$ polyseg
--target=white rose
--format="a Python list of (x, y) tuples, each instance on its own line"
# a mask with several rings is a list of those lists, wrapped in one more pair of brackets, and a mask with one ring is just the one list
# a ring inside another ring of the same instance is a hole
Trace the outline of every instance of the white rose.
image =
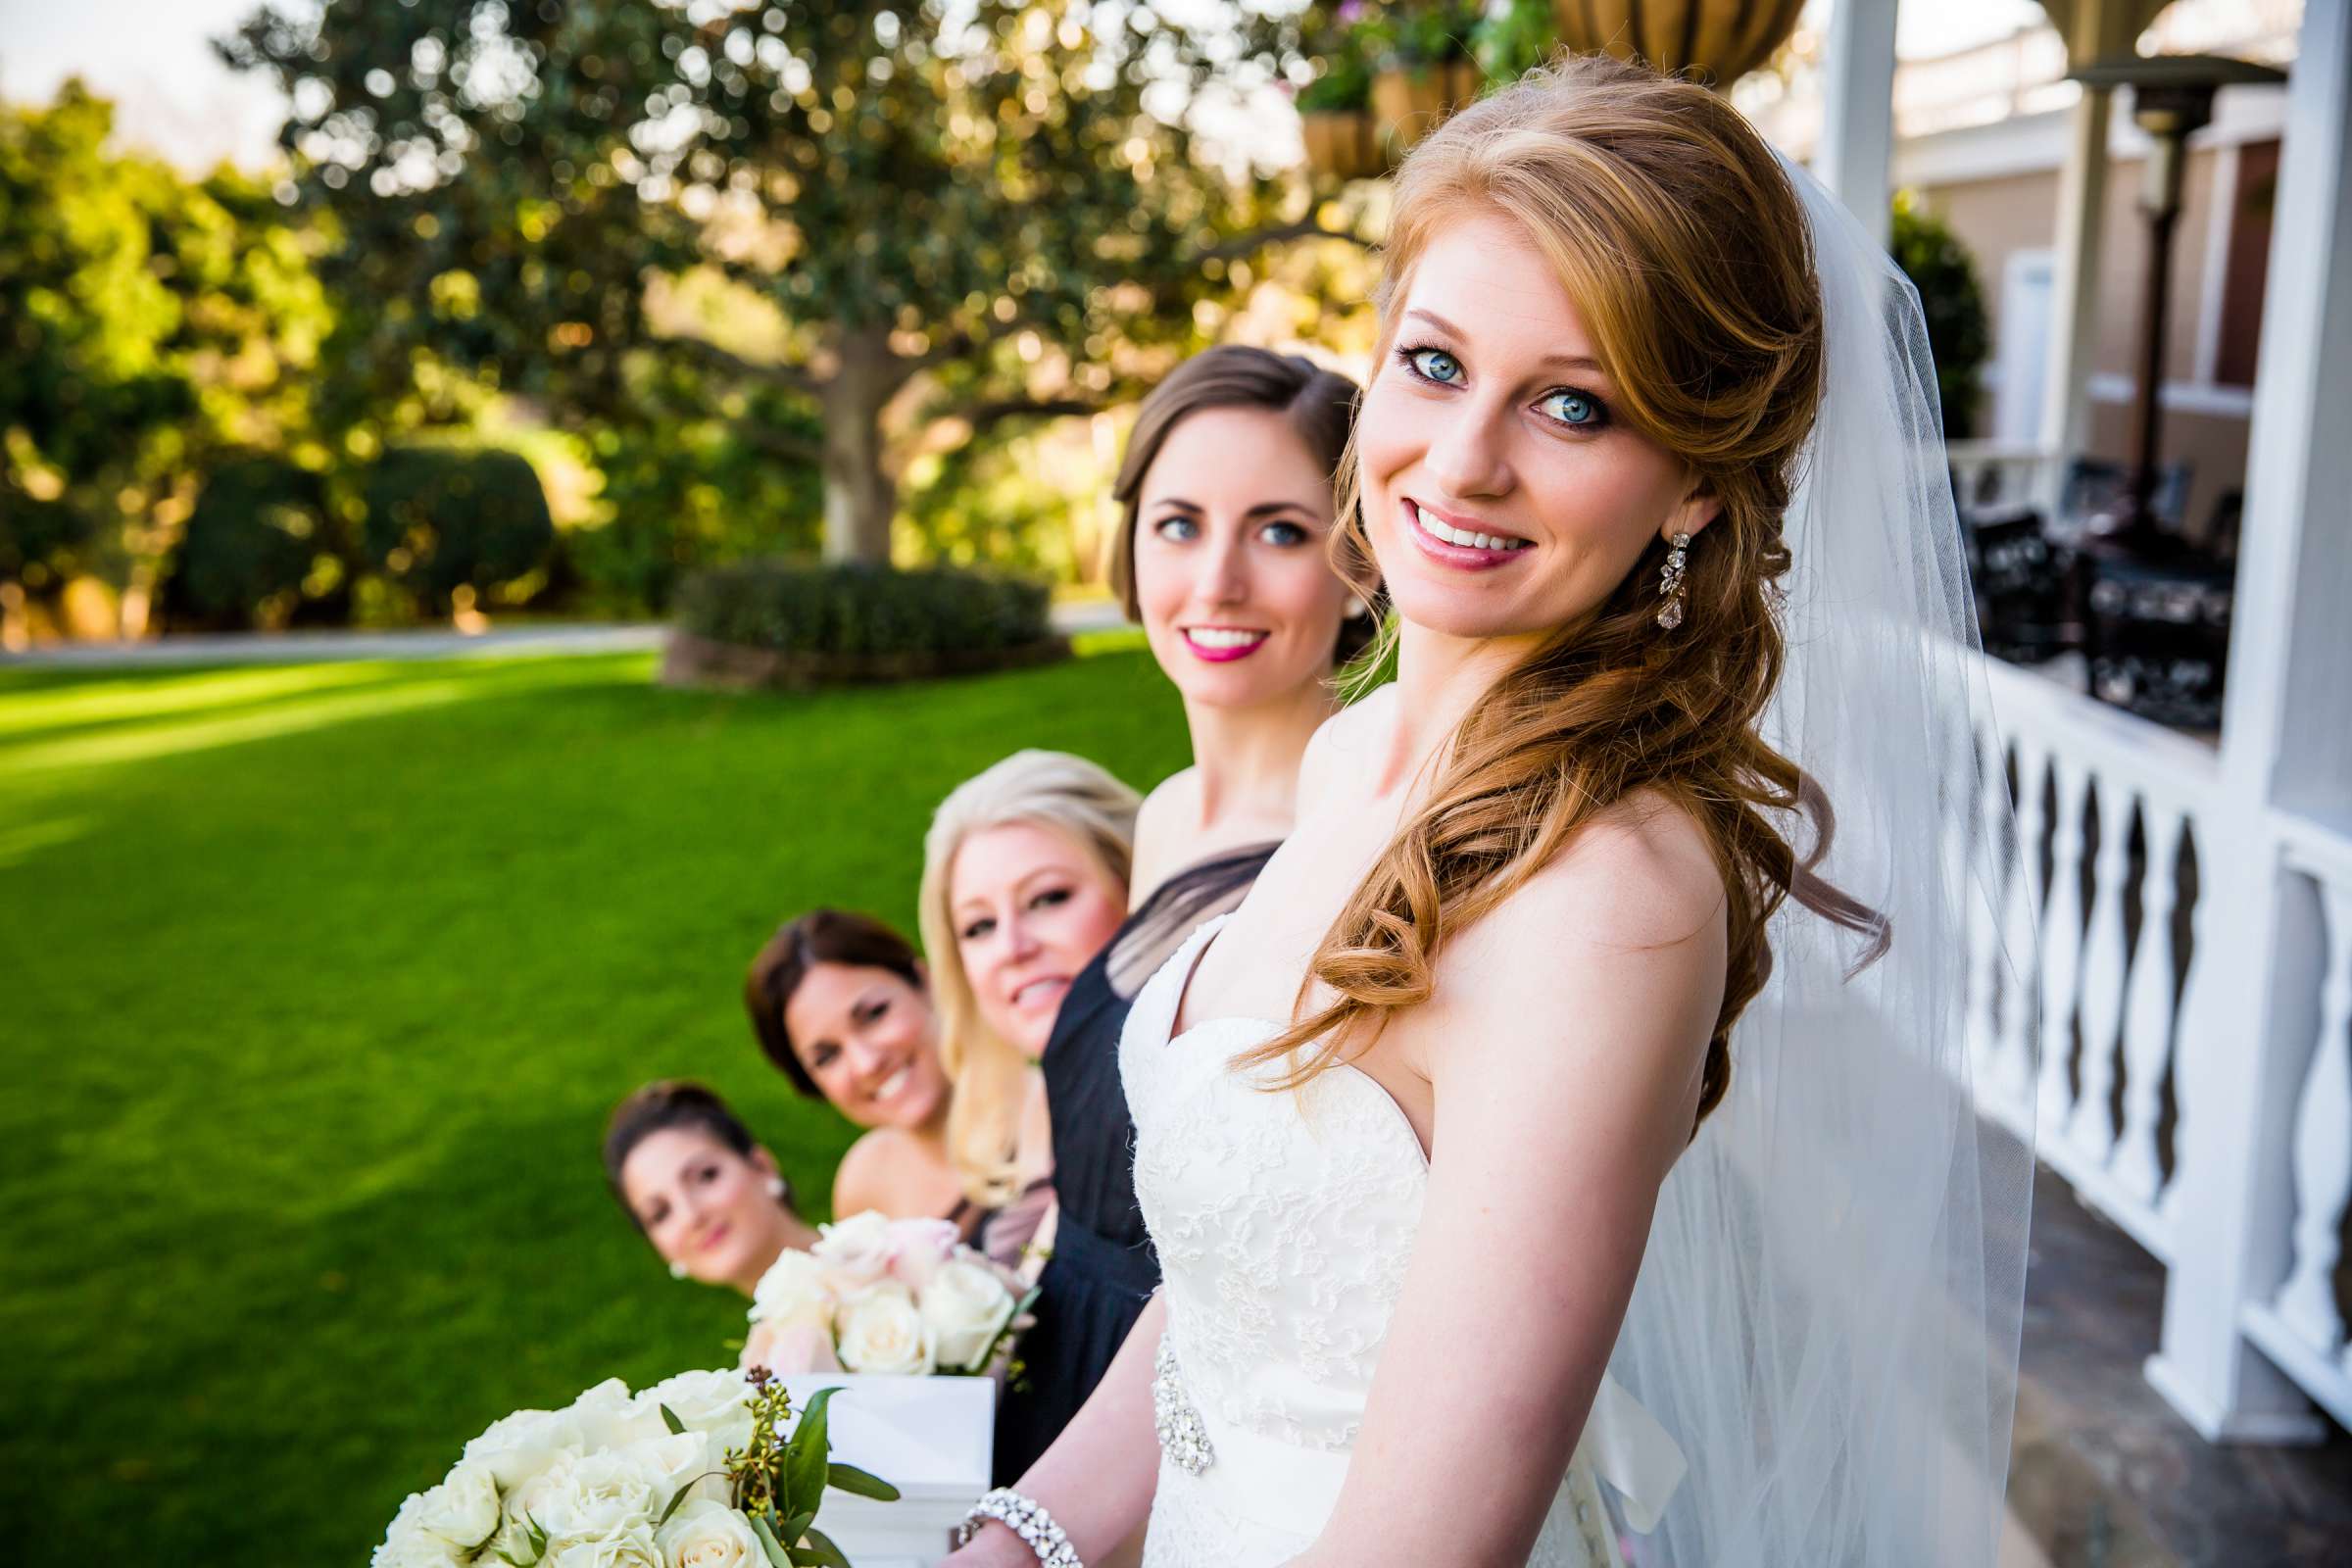
[(830, 1328), (835, 1302), (827, 1265), (808, 1252), (790, 1249), (784, 1250), (757, 1284), (748, 1317), (755, 1322), (769, 1322), (781, 1325), (804, 1322)]
[(564, 1461), (548, 1473), (530, 1504), (531, 1516), (552, 1541), (572, 1542), (604, 1537), (634, 1524), (650, 1522), (668, 1501), (668, 1492), (661, 1489), (662, 1474), (636, 1454), (601, 1451)]
[(811, 1250), (816, 1260), (823, 1264), (839, 1295), (872, 1285), (889, 1271), (894, 1244), (891, 1222), (878, 1211), (868, 1210), (846, 1220), (820, 1227), (820, 1239)]
[(462, 1561), (458, 1548), (444, 1538), (426, 1529), (421, 1522), (424, 1494), (413, 1494), (404, 1500), (382, 1543), (373, 1551), (370, 1568), (458, 1568)]
[(666, 1406), (688, 1429), (709, 1434), (719, 1452), (748, 1446), (752, 1426), (749, 1405), (749, 1386), (740, 1372), (713, 1370), (680, 1373), (639, 1394), (638, 1402), (660, 1418), (660, 1409)]
[[(653, 1485), (655, 1500), (653, 1511), (656, 1518), (680, 1487), (702, 1479), (723, 1480), (723, 1449), (717, 1446), (709, 1431), (691, 1429), (681, 1434), (664, 1433), (658, 1439), (642, 1440), (612, 1451), (616, 1461), (638, 1467)], [(748, 1442), (749, 1422), (745, 1422), (745, 1435)]]
[(658, 1533), (657, 1542), (663, 1555), (664, 1568), (766, 1568), (767, 1558), (745, 1514), (721, 1502), (699, 1497), (686, 1503)]
[(650, 1521), (640, 1521), (594, 1536), (569, 1539), (559, 1545), (551, 1545), (544, 1568), (665, 1568)]
[(901, 1285), (876, 1285), (849, 1298), (843, 1305), (838, 1352), (843, 1366), (853, 1372), (926, 1375), (935, 1369), (930, 1334), (910, 1293)]
[(485, 1464), (501, 1488), (511, 1490), (539, 1474), (560, 1459), (581, 1451), (587, 1445), (576, 1421), (564, 1413), (523, 1409), (501, 1419), (466, 1446), (462, 1462)]
[(958, 1259), (941, 1265), (920, 1297), (921, 1317), (931, 1336), (939, 1364), (952, 1370), (969, 1371), (981, 1360), (1012, 1316), (1017, 1301), (993, 1270), (979, 1264)]
[(421, 1527), (467, 1552), (479, 1548), (496, 1533), (501, 1523), (500, 1489), (490, 1466), (486, 1462), (462, 1460), (442, 1482), (421, 1495), (416, 1517)]
[(954, 1257), (958, 1250), (958, 1229), (953, 1222), (936, 1218), (904, 1218), (891, 1222), (891, 1277), (918, 1293), (925, 1288), (940, 1266)]
[(614, 1377), (591, 1388), (559, 1414), (575, 1421), (581, 1433), (580, 1448), (585, 1451), (616, 1446), (667, 1432), (657, 1408), (639, 1403), (622, 1381)]
[(780, 1377), (808, 1373), (836, 1373), (842, 1371), (830, 1328), (803, 1323), (778, 1324), (763, 1321), (754, 1325), (746, 1341), (740, 1361), (743, 1368), (763, 1367)]

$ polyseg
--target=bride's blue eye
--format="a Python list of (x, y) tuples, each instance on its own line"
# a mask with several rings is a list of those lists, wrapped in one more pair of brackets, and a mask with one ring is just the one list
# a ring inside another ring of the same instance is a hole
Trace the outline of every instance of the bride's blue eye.
[(1459, 380), (1461, 369), (1458, 360), (1441, 348), (1406, 349), (1401, 356), (1410, 370), (1423, 379), (1443, 385), (1453, 385)]
[(1545, 416), (1571, 427), (1593, 428), (1605, 422), (1605, 413), (1599, 402), (1588, 394), (1566, 389), (1562, 389), (1546, 394), (1537, 406)]

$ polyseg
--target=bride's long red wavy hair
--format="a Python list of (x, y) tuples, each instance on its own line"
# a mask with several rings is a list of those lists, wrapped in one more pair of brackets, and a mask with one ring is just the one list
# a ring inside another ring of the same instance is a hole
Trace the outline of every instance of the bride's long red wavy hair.
[[(1774, 600), (1790, 559), (1781, 529), (1823, 379), (1822, 313), (1806, 216), (1774, 155), (1739, 112), (1704, 87), (1603, 57), (1566, 59), (1463, 111), (1418, 145), (1399, 172), (1378, 305), (1385, 364), (1417, 263), (1435, 234), (1465, 213), (1496, 213), (1517, 223), (1556, 269), (1617, 391), (1616, 414), (1685, 464), (1721, 509), (1688, 552), (1684, 619), (1670, 632), (1655, 622), (1664, 545), (1656, 539), (1607, 600), (1558, 632), (1477, 701), (1443, 753), (1432, 790), (1355, 891), (1312, 957), (1306, 986), (1321, 982), (1333, 999), (1241, 1061), (1285, 1066), (1284, 1086), (1301, 1085), (1369, 1041), (1389, 1015), (1429, 999), (1440, 947), (1505, 900), (1596, 814), (1639, 794), (1669, 801), (1703, 828), (1726, 887), (1729, 946), (1725, 988), (1701, 1078), (1700, 1118), (1719, 1102), (1731, 1080), (1730, 1032), (1772, 969), (1766, 925), (1788, 897), (1884, 947), (1884, 921), (1813, 875), (1834, 827), (1821, 792), (1759, 733), (1785, 656)], [(1352, 447), (1342, 474), (1343, 519), (1333, 547), (1342, 575), (1368, 581), (1373, 568), (1360, 507), (1360, 470)]]

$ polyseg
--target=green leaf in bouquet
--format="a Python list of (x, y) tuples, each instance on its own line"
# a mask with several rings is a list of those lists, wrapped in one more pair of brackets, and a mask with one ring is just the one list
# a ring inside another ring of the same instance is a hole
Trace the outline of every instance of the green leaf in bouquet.
[(859, 1468), (833, 1461), (828, 1468), (828, 1484), (843, 1492), (883, 1501), (900, 1501), (901, 1494), (895, 1486)]
[(829, 1448), (826, 1408), (830, 1398), (840, 1389), (827, 1387), (812, 1394), (804, 1408), (784, 1457), (778, 1501), (781, 1509), (815, 1511), (820, 1505), (827, 1479)]
[(781, 1541), (795, 1544), (799, 1544), (815, 1519), (815, 1512), (811, 1510), (799, 1513), (787, 1520), (778, 1537)]
[(807, 1531), (804, 1544), (791, 1551), (791, 1561), (802, 1568), (854, 1568), (849, 1560), (829, 1539), (812, 1527)]
[(683, 1435), (687, 1429), (679, 1417), (664, 1403), (660, 1403), (658, 1407), (669, 1432), (673, 1435)]
[(688, 1482), (676, 1490), (655, 1524), (657, 1531), (668, 1522), (697, 1484), (701, 1477)]
[(764, 1512), (756, 1512), (749, 1515), (754, 1532), (774, 1568), (792, 1568), (793, 1560), (779, 1541)]

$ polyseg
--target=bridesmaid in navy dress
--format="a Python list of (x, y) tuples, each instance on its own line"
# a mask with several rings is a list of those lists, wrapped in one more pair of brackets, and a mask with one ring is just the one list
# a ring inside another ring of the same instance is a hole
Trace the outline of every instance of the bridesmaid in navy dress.
[(1351, 430), (1358, 387), (1303, 358), (1225, 345), (1187, 361), (1145, 401), (1113, 491), (1125, 514), (1110, 573), (1130, 617), (1143, 623), (1153, 658), (1182, 694), (1195, 763), (1154, 788), (1138, 816), (1128, 920), (1065, 993), (1042, 1061), (1059, 1211), (1034, 1327), (1021, 1340), (1022, 1374), (1001, 1406), (995, 1469), (1018, 1477), (1089, 1397), (1159, 1279), (1134, 1198), (1131, 1124), (1115, 1054), (1131, 998), (1199, 922), (1236, 906), (1292, 823), (1298, 764), (1313, 732), (1339, 706), (1335, 670), (1371, 641), (1377, 584), (1348, 585), (1333, 572), (1327, 547), (1337, 509), (1332, 481)]

